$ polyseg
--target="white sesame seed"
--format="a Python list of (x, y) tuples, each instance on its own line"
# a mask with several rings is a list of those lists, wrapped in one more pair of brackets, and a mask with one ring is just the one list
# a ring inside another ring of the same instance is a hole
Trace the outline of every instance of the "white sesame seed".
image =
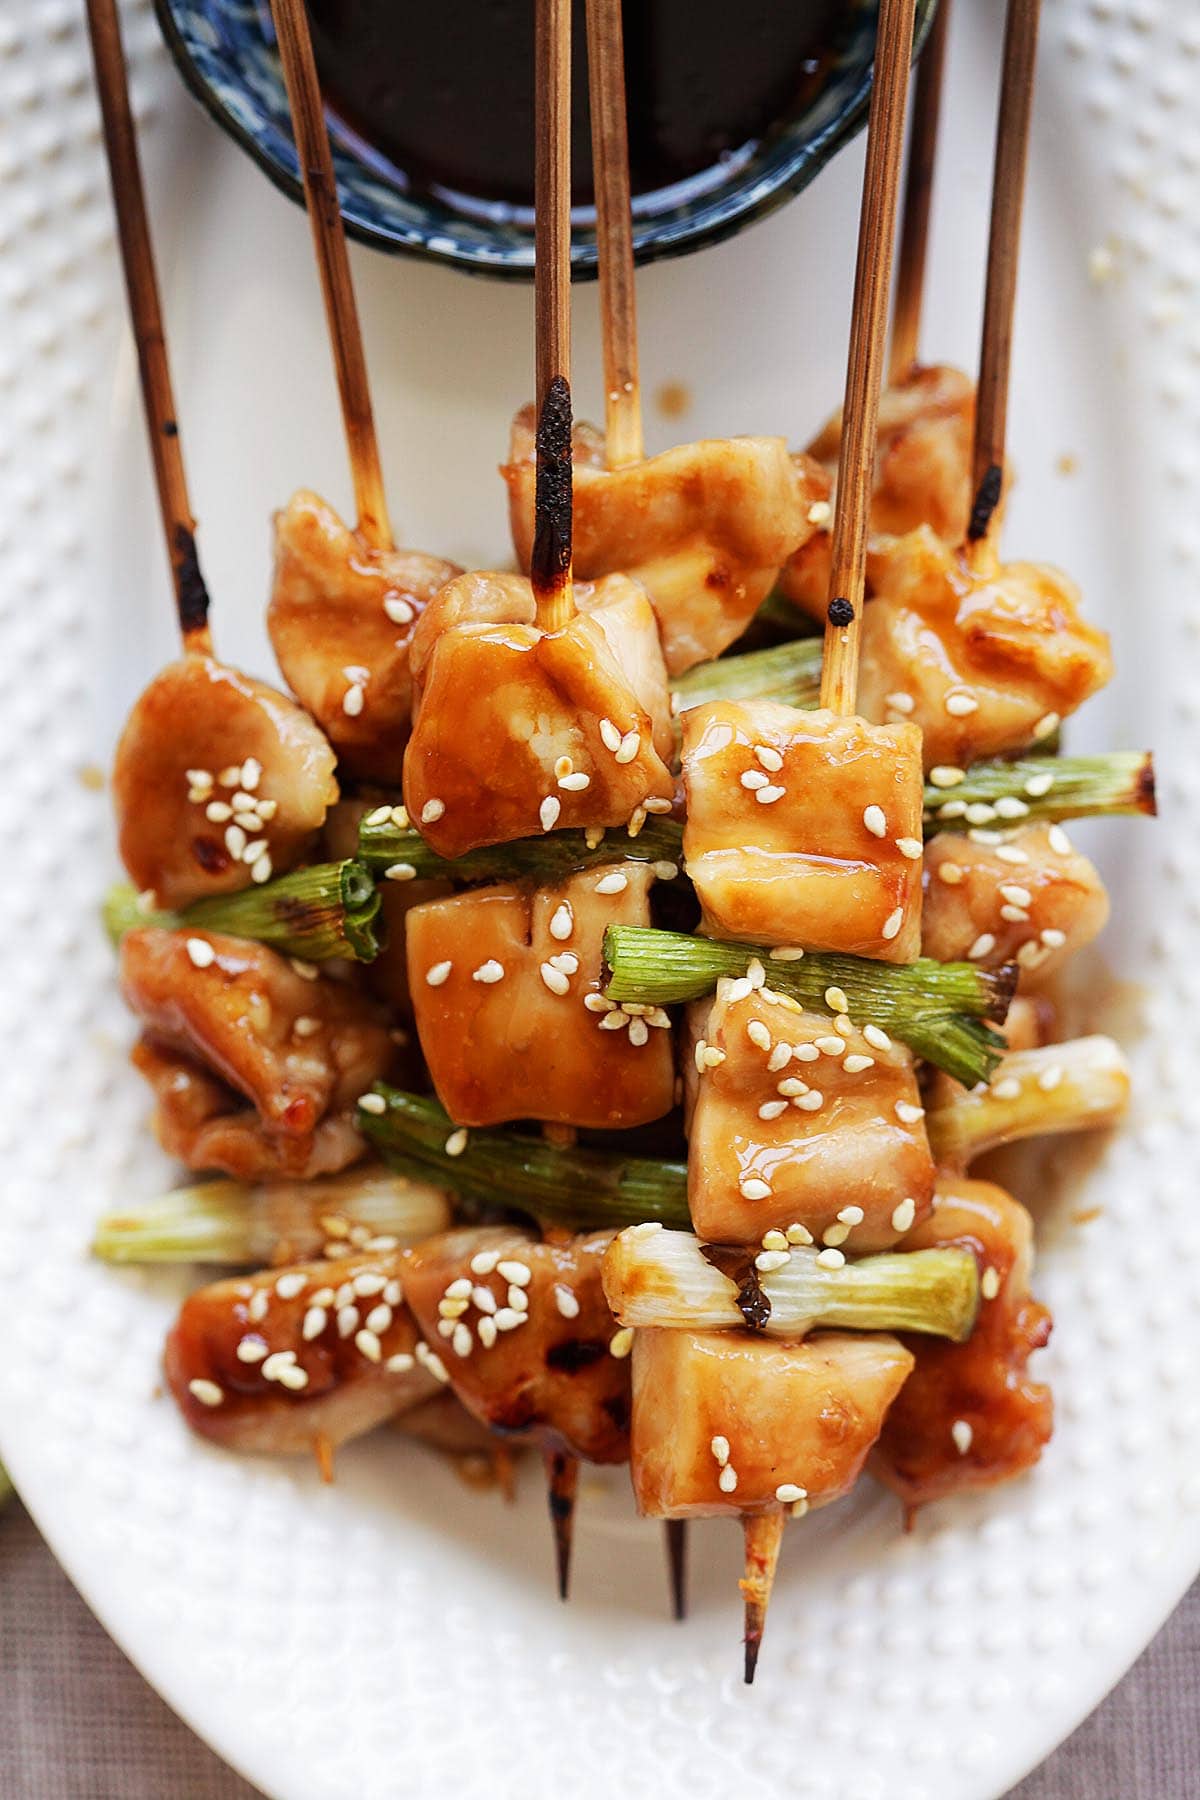
[(561, 811), (561, 802), (555, 795), (548, 795), (542, 801), (539, 808), (539, 817), (542, 829), (547, 832), (551, 830), (559, 818)]
[(463, 1321), (456, 1324), (451, 1337), (451, 1346), (455, 1354), (460, 1358), (464, 1358), (470, 1354), (474, 1346), (474, 1338), (469, 1326)]
[(945, 885), (954, 886), (960, 885), (964, 880), (965, 872), (962, 866), (952, 861), (939, 863), (937, 871), (939, 880)]
[(828, 1247), (837, 1248), (847, 1240), (850, 1234), (850, 1226), (841, 1222), (830, 1224), (822, 1233), (822, 1243)]
[(818, 1252), (816, 1259), (818, 1265), (827, 1269), (839, 1269), (845, 1266), (845, 1256), (841, 1250), (831, 1245)]
[(195, 967), (202, 969), (210, 967), (216, 961), (216, 950), (209, 940), (190, 936), (186, 941), (186, 951), (189, 959)]
[(385, 1302), (380, 1302), (368, 1314), (365, 1321), (366, 1327), (377, 1334), (381, 1334), (388, 1330), (393, 1321), (393, 1308)]
[(445, 802), (439, 798), (431, 798), (423, 804), (420, 817), (422, 824), (435, 823), (443, 817), (446, 811)]
[(224, 823), (230, 820), (232, 816), (232, 809), (230, 805), (221, 801), (213, 801), (206, 806), (205, 815), (208, 820), (214, 823)]
[(950, 821), (964, 817), (967, 810), (967, 803), (963, 800), (957, 799), (942, 803), (936, 808), (936, 816), (939, 821)]
[(259, 799), (257, 803), (257, 811), (260, 820), (265, 823), (274, 818), (278, 809), (278, 802), (273, 799)]
[(740, 777), (740, 785), (747, 790), (753, 791), (770, 785), (768, 776), (760, 770), (750, 769), (742, 773)]
[(840, 1057), (845, 1053), (848, 1047), (845, 1041), (841, 1037), (832, 1035), (825, 1035), (815, 1039), (813, 1047), (821, 1053), (834, 1057)]
[(189, 786), (195, 787), (212, 788), (214, 781), (212, 772), (205, 769), (187, 769), (185, 773), (185, 778)]
[(263, 772), (261, 763), (256, 759), (252, 757), (247, 759), (243, 762), (239, 775), (240, 785), (245, 789), (252, 792), (257, 789)]
[(450, 975), (453, 966), (451, 960), (445, 959), (434, 964), (427, 970), (425, 978), (428, 986), (437, 988), (443, 985)]
[(380, 826), (389, 822), (391, 817), (391, 805), (382, 805), (375, 808), (366, 815), (362, 821), (364, 827)]
[(468, 1133), (466, 1129), (460, 1127), (450, 1133), (447, 1137), (444, 1147), (445, 1154), (451, 1158), (455, 1158), (463, 1154), (467, 1147), (468, 1141)]
[(645, 1020), (641, 1018), (635, 1018), (630, 1021), (629, 1032), (629, 1042), (635, 1047), (642, 1047), (647, 1043), (649, 1036), (649, 1028)]
[(364, 687), (360, 684), (356, 683), (349, 686), (345, 691), (342, 698), (342, 709), (345, 715), (352, 717), (356, 717), (362, 714), (365, 697)]
[(565, 941), (571, 937), (575, 920), (569, 902), (562, 901), (556, 909), (549, 923), (549, 934), (558, 941)]
[(385, 1277), (376, 1271), (366, 1270), (354, 1276), (351, 1283), (354, 1294), (359, 1297), (369, 1297), (382, 1293), (387, 1283)]
[(984, 932), (977, 937), (967, 952), (969, 960), (981, 960), (989, 955), (995, 948), (996, 940), (994, 934)]
[(275, 1281), (275, 1291), (281, 1299), (288, 1300), (298, 1297), (307, 1285), (307, 1276), (294, 1270), (283, 1274)]
[(870, 1023), (863, 1027), (863, 1038), (873, 1047), (882, 1051), (889, 1051), (892, 1047), (892, 1041), (885, 1031), (877, 1026)]
[(638, 755), (641, 745), (640, 733), (635, 729), (631, 729), (622, 736), (619, 747), (614, 753), (615, 762), (622, 765), (631, 763)]
[(486, 985), (491, 985), (503, 980), (505, 973), (504, 965), (494, 958), (486, 961), (472, 972), (472, 981)]
[(723, 1434), (715, 1434), (710, 1441), (710, 1451), (719, 1466), (723, 1467), (728, 1463), (730, 1455), (730, 1447), (729, 1440)]
[(770, 1229), (762, 1236), (762, 1248), (767, 1251), (778, 1250), (787, 1250), (788, 1244), (785, 1234), (777, 1229)]
[(802, 948), (790, 946), (773, 947), (769, 952), (769, 959), (781, 962), (795, 962), (803, 959), (805, 952)]
[(751, 990), (754, 991), (762, 989), (765, 983), (765, 971), (761, 961), (756, 957), (752, 957), (747, 965), (745, 979), (749, 982)]
[(771, 805), (786, 795), (786, 790), (783, 786), (773, 785), (759, 788), (755, 793), (755, 801), (762, 805)]
[(997, 847), (1003, 843), (1003, 834), (997, 831), (977, 829), (972, 829), (967, 834), (970, 842), (991, 847)]
[(265, 1317), (269, 1306), (269, 1292), (264, 1288), (260, 1288), (255, 1292), (250, 1301), (247, 1310), (248, 1317), (252, 1322), (261, 1323)]
[(867, 805), (863, 813), (863, 824), (869, 833), (878, 838), (884, 838), (887, 834), (887, 819), (882, 807), (876, 804)]
[(1040, 1090), (1044, 1092), (1052, 1092), (1060, 1085), (1064, 1077), (1064, 1070), (1061, 1065), (1053, 1064), (1046, 1068), (1038, 1077), (1037, 1084)]
[(772, 1046), (772, 1039), (769, 1029), (762, 1021), (755, 1019), (749, 1022), (747, 1026), (747, 1037), (756, 1047), (762, 1050), (770, 1050)]
[(189, 1393), (202, 1404), (208, 1407), (218, 1407), (224, 1401), (224, 1392), (215, 1382), (202, 1378), (195, 1378), (188, 1382)]
[(373, 1092), (368, 1092), (359, 1096), (358, 1105), (361, 1110), (376, 1115), (383, 1115), (386, 1111), (386, 1101), (383, 1096)]
[(520, 1288), (527, 1288), (532, 1280), (532, 1271), (528, 1265), (516, 1259), (505, 1259), (497, 1263), (497, 1273), (508, 1283)]
[(556, 1284), (553, 1291), (556, 1308), (563, 1318), (572, 1319), (578, 1317), (580, 1310), (580, 1302), (572, 1289), (564, 1284)]
[(1032, 903), (1032, 895), (1029, 889), (1015, 883), (1006, 883), (999, 886), (998, 891), (1003, 899), (1014, 905), (1028, 908)]
[(792, 1056), (794, 1060), (802, 1062), (811, 1062), (819, 1060), (820, 1052), (815, 1043), (800, 1043), (792, 1045)]
[(1043, 716), (1034, 726), (1032, 734), (1034, 740), (1039, 741), (1051, 736), (1058, 728), (1061, 722), (1060, 714), (1052, 711)]
[(960, 1419), (954, 1421), (951, 1427), (951, 1434), (956, 1448), (960, 1455), (966, 1455), (970, 1448), (973, 1437), (973, 1428), (968, 1421)]
[(726, 1061), (726, 1052), (715, 1046), (710, 1045), (706, 1049), (704, 1055), (705, 1067), (711, 1070), (721, 1066)]
[(850, 1204), (839, 1210), (837, 1217), (840, 1221), (852, 1227), (862, 1223), (865, 1217), (864, 1209), (856, 1204)]
[(625, 1029), (630, 1021), (630, 1015), (618, 1008), (614, 1008), (598, 1020), (600, 1030), (614, 1031)]
[(1028, 816), (1030, 809), (1026, 802), (1014, 796), (1002, 796), (995, 801), (995, 810), (998, 817), (1008, 820), (1018, 819)]
[(566, 975), (549, 961), (544, 961), (540, 966), (540, 975), (545, 986), (554, 994), (560, 996), (565, 995), (569, 990), (569, 981)]
[(309, 1307), (305, 1314), (302, 1326), (302, 1337), (305, 1342), (312, 1341), (324, 1331), (328, 1323), (328, 1310), (323, 1306), (314, 1305)]
[(360, 1317), (358, 1308), (350, 1302), (338, 1305), (337, 1314), (337, 1325), (339, 1336), (343, 1339), (347, 1338), (358, 1328)]
[(377, 1332), (365, 1327), (357, 1332), (354, 1339), (355, 1346), (366, 1359), (374, 1363), (379, 1363), (382, 1359), (382, 1347)]
[(763, 1273), (770, 1273), (785, 1267), (790, 1261), (790, 1252), (786, 1247), (781, 1250), (763, 1250), (755, 1258), (755, 1268)]
[(495, 1270), (502, 1254), (499, 1250), (489, 1250), (479, 1251), (471, 1258), (470, 1267), (473, 1272), (480, 1275), (486, 1275)]
[(386, 616), (393, 624), (402, 625), (411, 623), (416, 613), (411, 603), (400, 595), (389, 594), (384, 597), (382, 604)]
[(621, 870), (612, 870), (600, 878), (595, 885), (594, 891), (599, 894), (610, 895), (624, 891), (628, 885), (628, 878)]
[(611, 720), (606, 717), (599, 720), (599, 733), (604, 746), (611, 752), (616, 753), (621, 746), (622, 736), (619, 730)]
[(416, 1347), (417, 1360), (423, 1363), (433, 1378), (442, 1383), (447, 1383), (449, 1378), (444, 1364), (440, 1356), (423, 1341), (419, 1341)]
[(919, 860), (923, 854), (923, 844), (921, 840), (913, 837), (902, 837), (895, 840), (896, 846), (902, 856), (909, 860)]
[(918, 1123), (925, 1116), (925, 1110), (922, 1106), (903, 1100), (895, 1102), (894, 1111), (900, 1122), (909, 1125)]
[(775, 1045), (770, 1054), (767, 1064), (768, 1071), (774, 1073), (778, 1072), (789, 1064), (792, 1054), (792, 1047), (783, 1041)]
[(1048, 794), (1054, 785), (1055, 777), (1054, 772), (1042, 772), (1029, 777), (1024, 784), (1024, 793), (1032, 798), (1040, 798)]
[(334, 1303), (334, 1289), (330, 1286), (322, 1286), (313, 1292), (310, 1298), (311, 1305), (317, 1307), (331, 1307)]
[(261, 1373), (268, 1382), (280, 1380), (284, 1371), (296, 1364), (296, 1352), (292, 1350), (283, 1350), (272, 1353), (261, 1364)]
[(230, 765), (221, 770), (217, 778), (220, 786), (231, 789), (241, 786), (245, 787), (250, 785), (243, 780), (242, 771), (240, 765)]
[(480, 1343), (485, 1350), (493, 1347), (497, 1338), (498, 1330), (495, 1318), (486, 1314), (476, 1323), (476, 1332)]
[(1072, 853), (1072, 845), (1068, 835), (1061, 825), (1055, 824), (1050, 827), (1047, 835), (1049, 846), (1059, 855), (1066, 856)]
[(842, 1068), (846, 1073), (851, 1075), (863, 1072), (869, 1068), (875, 1066), (875, 1058), (859, 1053), (853, 1053), (845, 1058), (842, 1064)]
[(251, 867), (251, 876), (254, 883), (261, 885), (269, 880), (273, 871), (270, 855), (265, 851), (255, 859)]
[(320, 972), (316, 964), (294, 957), (288, 959), (293, 972), (302, 979), (313, 982), (319, 979)]
[(814, 1241), (811, 1233), (802, 1223), (794, 1222), (786, 1228), (785, 1236), (790, 1245), (811, 1245)]
[(801, 1110), (812, 1112), (819, 1110), (823, 1104), (824, 1096), (819, 1090), (813, 1089), (808, 1092), (794, 1098), (790, 1103), (795, 1107)]
[(757, 1108), (757, 1117), (764, 1122), (770, 1122), (780, 1117), (787, 1109), (787, 1099), (766, 1101)]
[(744, 1198), (751, 1200), (762, 1200), (770, 1197), (772, 1193), (770, 1185), (765, 1181), (757, 1177), (744, 1175), (740, 1178), (739, 1185), (740, 1191)]
[(997, 819), (997, 813), (991, 804), (983, 802), (975, 802), (966, 806), (964, 810), (964, 816), (968, 824), (977, 827), (989, 825)]
[(775, 1498), (783, 1504), (791, 1504), (807, 1498), (807, 1489), (795, 1483), (780, 1483), (775, 1490)]
[(309, 1015), (298, 1015), (294, 1021), (292, 1029), (295, 1036), (302, 1039), (317, 1035), (321, 1029), (321, 1024), (320, 1020)]
[(406, 882), (415, 879), (417, 875), (417, 869), (413, 864), (406, 862), (398, 862), (389, 866), (385, 872), (385, 879), (398, 882)]
[(1007, 923), (1018, 923), (1029, 922), (1030, 914), (1027, 908), (1005, 903), (999, 910), (1000, 919)]
[(728, 1463), (721, 1467), (718, 1479), (718, 1485), (722, 1492), (731, 1493), (736, 1490), (738, 1483), (738, 1477), (735, 1469)]
[(1019, 1097), (1021, 1092), (1021, 1082), (1014, 1076), (1004, 1076), (991, 1084), (990, 1090), (995, 1098), (1004, 1101), (1015, 1099)]
[(678, 863), (664, 860), (658, 860), (650, 865), (657, 880), (665, 882), (675, 880), (679, 872)]
[(968, 716), (978, 710), (978, 700), (971, 694), (964, 692), (954, 692), (946, 695), (943, 702), (945, 710), (951, 717), (963, 717)]
[(1061, 948), (1067, 943), (1067, 934), (1059, 928), (1047, 927), (1042, 930), (1040, 934), (1041, 943), (1048, 949), (1056, 949)]
[(526, 1321), (527, 1315), (509, 1307), (505, 1307), (498, 1310), (494, 1317), (494, 1323), (498, 1331), (506, 1332), (517, 1328)]
[(952, 765), (939, 765), (930, 770), (929, 780), (932, 785), (940, 789), (949, 789), (962, 783), (965, 778), (965, 772), (962, 768)]
[(772, 746), (758, 744), (753, 747), (753, 753), (761, 767), (773, 773), (781, 771), (784, 765), (784, 760), (779, 751)]
[(827, 1007), (834, 1013), (840, 1014), (849, 1013), (849, 1002), (844, 992), (840, 987), (830, 986), (824, 991), (824, 1000)]
[(414, 1366), (415, 1359), (411, 1353), (399, 1352), (388, 1357), (384, 1365), (385, 1369), (392, 1373), (408, 1373)]
[(881, 929), (881, 935), (884, 940), (889, 941), (895, 938), (901, 929), (904, 921), (904, 911), (902, 907), (897, 907), (886, 919)]
[(795, 1077), (791, 1077), (781, 1080), (777, 1085), (777, 1092), (789, 1099), (805, 1094), (810, 1091), (808, 1084)]
[(1027, 865), (1030, 860), (1028, 853), (1016, 845), (1006, 843), (996, 846), (995, 853), (998, 859), (1012, 865)]
[(523, 1288), (515, 1285), (510, 1285), (507, 1292), (507, 1302), (510, 1308), (525, 1314), (529, 1309), (529, 1296)]
[(916, 1202), (911, 1198), (905, 1198), (896, 1206), (891, 1216), (891, 1222), (893, 1229), (899, 1233), (906, 1233), (914, 1223), (916, 1211)]
[(256, 1364), (262, 1362), (269, 1353), (269, 1347), (264, 1339), (256, 1335), (248, 1335), (239, 1340), (235, 1353), (238, 1360), (247, 1364)]

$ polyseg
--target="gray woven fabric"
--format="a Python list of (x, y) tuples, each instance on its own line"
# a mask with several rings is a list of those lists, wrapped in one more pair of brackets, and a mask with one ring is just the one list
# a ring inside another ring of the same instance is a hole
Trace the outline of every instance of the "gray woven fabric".
[[(4, 1800), (255, 1800), (256, 1792), (216, 1758), (146, 1685), (85, 1608), (18, 1504), (0, 1514), (0, 1794)], [(1017, 1800), (1197, 1800), (1200, 1780), (1200, 1583), (1125, 1681), (1072, 1739), (1007, 1798)]]

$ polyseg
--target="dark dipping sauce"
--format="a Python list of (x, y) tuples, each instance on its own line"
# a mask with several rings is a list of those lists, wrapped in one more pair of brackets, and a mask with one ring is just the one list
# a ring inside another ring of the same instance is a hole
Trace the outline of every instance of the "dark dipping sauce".
[[(522, 218), (532, 205), (534, 126), (532, 0), (308, 0), (316, 54), (328, 105), (388, 179), (406, 189), (429, 192), (483, 218)], [(631, 0), (624, 8), (631, 172), (634, 195), (662, 194), (661, 206), (672, 205), (719, 182), (802, 109), (815, 91), (850, 9), (842, 0)], [(586, 83), (584, 0), (574, 0), (573, 192), (576, 205), (591, 205), (592, 181)]]

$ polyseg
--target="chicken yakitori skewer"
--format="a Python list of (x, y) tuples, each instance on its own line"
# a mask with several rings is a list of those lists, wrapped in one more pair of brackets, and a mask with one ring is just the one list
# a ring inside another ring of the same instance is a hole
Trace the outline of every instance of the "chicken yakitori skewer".
[(212, 653), (208, 593), (201, 573), (186, 477), (115, 0), (88, 0), (88, 19), (147, 426), (184, 653), (154, 678), (129, 715), (117, 747), (112, 777), (121, 859), (148, 906), (178, 907), (206, 896), (235, 893), (292, 866), (310, 847), (337, 792), (331, 747), (307, 713), (275, 689), (218, 661)]

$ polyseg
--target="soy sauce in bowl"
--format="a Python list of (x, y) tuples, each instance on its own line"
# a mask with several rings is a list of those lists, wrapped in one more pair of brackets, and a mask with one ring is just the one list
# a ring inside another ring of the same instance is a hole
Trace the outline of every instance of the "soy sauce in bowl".
[[(362, 152), (372, 155), (385, 178), (487, 218), (527, 222), (533, 198), (533, 4), (525, 0), (307, 0), (316, 53), (328, 104)], [(729, 176), (810, 102), (844, 31), (847, 7), (835, 0), (627, 0), (624, 10), (632, 185), (648, 212), (657, 202), (674, 206)], [(584, 0), (574, 0), (573, 196), (581, 208), (592, 203), (592, 179), (586, 81)]]

